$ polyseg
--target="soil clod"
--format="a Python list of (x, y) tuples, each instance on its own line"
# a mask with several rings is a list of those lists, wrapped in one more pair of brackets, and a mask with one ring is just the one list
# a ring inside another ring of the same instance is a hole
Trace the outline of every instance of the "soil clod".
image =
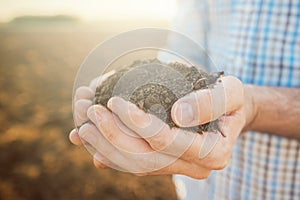
[[(223, 72), (219, 72), (212, 74), (210, 74), (193, 66), (189, 67), (186, 65), (178, 62), (174, 63), (165, 64), (156, 59), (151, 60), (135, 61), (132, 65), (124, 67), (108, 78), (99, 86), (97, 87), (94, 100), (94, 104), (100, 104), (106, 107), (108, 100), (114, 96), (119, 96), (137, 105), (141, 109), (156, 116), (172, 127), (178, 127), (171, 119), (171, 109), (173, 104), (180, 98), (194, 91), (213, 87), (220, 76), (224, 74)], [(205, 131), (215, 132), (219, 130), (218, 120), (213, 121), (199, 126), (186, 128), (180, 128), (189, 131), (201, 133)]]

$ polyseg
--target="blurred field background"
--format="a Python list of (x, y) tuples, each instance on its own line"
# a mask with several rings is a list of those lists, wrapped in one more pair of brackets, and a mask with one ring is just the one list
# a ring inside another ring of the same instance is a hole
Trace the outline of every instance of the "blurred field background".
[[(57, 1), (19, 1), (13, 0), (11, 1), (1, 2), (0, 17), (0, 125), (0, 199), (6, 200), (41, 199), (110, 199), (176, 199), (175, 190), (170, 176), (161, 176), (139, 177), (111, 170), (98, 170), (93, 167), (91, 157), (83, 147), (74, 147), (68, 140), (68, 133), (73, 126), (72, 111), (72, 88), (76, 73), (83, 60), (96, 45), (114, 34), (135, 28), (152, 26), (159, 27), (169, 27), (172, 13), (167, 9), (175, 5), (170, 1), (165, 1), (164, 5), (157, 6), (158, 1), (145, 1), (149, 4), (137, 3), (143, 1), (127, 1), (131, 7), (124, 7), (126, 1), (115, 0), (110, 2), (106, 1), (97, 1), (98, 11), (95, 5), (85, 5), (96, 1), (73, 2), (78, 4), (76, 8), (72, 8), (73, 1), (68, 1), (64, 4)], [(84, 12), (79, 11), (81, 6)]]

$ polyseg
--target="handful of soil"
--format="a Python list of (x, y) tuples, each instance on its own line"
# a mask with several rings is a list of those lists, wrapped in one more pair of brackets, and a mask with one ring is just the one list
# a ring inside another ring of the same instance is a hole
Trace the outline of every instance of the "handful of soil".
[[(106, 79), (101, 85), (97, 87), (94, 99), (94, 104), (100, 104), (106, 107), (109, 99), (114, 96), (118, 96), (137, 105), (141, 109), (156, 116), (172, 127), (178, 127), (171, 119), (171, 109), (173, 104), (180, 98), (196, 90), (205, 89), (212, 87), (223, 73), (222, 71), (213, 75), (200, 70), (193, 66), (189, 67), (184, 64), (176, 62), (176, 63), (165, 64), (156, 59), (152, 60), (136, 61), (129, 66), (122, 68)], [(184, 128), (180, 128), (182, 129), (202, 134), (203, 131), (214, 131), (219, 130), (218, 120), (216, 120), (199, 126)]]

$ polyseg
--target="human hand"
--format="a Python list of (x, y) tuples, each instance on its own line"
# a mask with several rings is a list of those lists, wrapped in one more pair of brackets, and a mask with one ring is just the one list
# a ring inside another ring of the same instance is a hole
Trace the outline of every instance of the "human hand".
[(69, 134), (69, 138), (72, 143), (76, 145), (82, 145), (83, 143), (82, 139), (79, 137), (78, 132), (79, 129), (83, 124), (88, 122), (89, 120), (87, 116), (87, 111), (89, 107), (93, 104), (93, 100), (97, 86), (101, 85), (107, 78), (115, 73), (115, 71), (113, 70), (101, 76), (94, 79), (90, 82), (89, 86), (82, 86), (77, 88), (74, 95), (73, 100), (73, 115), (75, 124), (77, 128), (72, 130)]
[[(232, 77), (223, 77), (221, 83), (224, 88), (224, 96), (225, 110), (213, 109), (216, 102), (211, 101), (210, 95), (214, 89), (206, 90), (201, 90), (186, 96), (174, 104), (172, 111), (172, 117), (177, 124), (184, 126), (190, 126), (183, 118), (186, 113), (179, 111), (185, 106), (180, 106), (180, 102), (187, 102), (195, 106), (198, 115), (193, 117), (192, 123), (197, 124), (201, 124), (222, 116), (220, 119), (222, 125), (221, 130), (227, 137), (219, 137), (221, 134), (207, 133), (201, 135), (184, 131), (177, 128), (170, 129), (167, 125), (153, 115), (147, 114), (137, 108), (136, 106), (117, 97), (113, 98), (109, 101), (108, 106), (111, 109), (112, 113), (100, 105), (94, 105), (89, 108), (86, 116), (96, 125), (96, 127), (92, 124), (85, 124), (79, 130), (78, 134), (75, 130), (69, 135), (74, 144), (79, 135), (91, 144), (97, 151), (94, 157), (95, 165), (99, 167), (105, 167), (105, 165), (138, 174), (171, 174), (178, 173), (187, 175), (196, 178), (206, 178), (212, 170), (224, 168), (229, 160), (233, 146), (237, 138), (245, 123), (245, 119), (243, 90), (243, 86), (239, 80)], [(202, 109), (201, 105), (207, 105)], [(200, 119), (199, 115), (201, 109), (201, 117)], [(202, 102), (199, 106), (197, 102)], [(226, 114), (226, 117), (221, 115)]]
[[(243, 130), (247, 130), (255, 118), (257, 113), (257, 109), (254, 104), (253, 95), (253, 86), (249, 85), (243, 85), (240, 80), (232, 76), (223, 76), (217, 85), (222, 87), (214, 87), (213, 89), (201, 90), (190, 94), (180, 99), (173, 105), (172, 110), (172, 118), (175, 123), (180, 127), (190, 127), (207, 123), (214, 120), (219, 118), (220, 116), (224, 115), (228, 121), (227, 125), (233, 126), (237, 126), (237, 130), (239, 130), (241, 126)], [(240, 118), (242, 124), (235, 124), (229, 123), (232, 118)]]

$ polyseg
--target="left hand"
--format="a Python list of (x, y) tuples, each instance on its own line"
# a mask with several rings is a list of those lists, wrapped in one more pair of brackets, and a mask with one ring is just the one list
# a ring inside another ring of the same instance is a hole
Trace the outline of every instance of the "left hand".
[[(216, 87), (209, 89), (196, 91), (180, 99), (173, 105), (172, 112), (172, 118), (177, 125), (184, 127), (194, 126), (205, 123), (219, 118), (221, 131), (227, 137), (222, 137), (220, 133), (214, 133), (204, 132), (203, 135), (186, 131), (179, 128), (171, 128), (166, 124), (155, 116), (145, 113), (136, 106), (118, 97), (112, 97), (108, 103), (108, 106), (111, 111), (100, 105), (93, 105), (88, 108), (87, 112), (87, 116), (93, 123), (85, 124), (80, 127), (79, 131), (73, 130), (70, 135), (70, 139), (76, 144), (80, 144), (77, 139), (81, 138), (93, 146), (97, 152), (94, 156), (94, 162), (96, 166), (103, 168), (107, 166), (139, 175), (158, 174), (183, 174), (194, 178), (201, 179), (208, 177), (211, 171), (222, 169), (226, 166), (230, 159), (232, 150), (238, 136), (253, 114), (246, 111), (251, 110), (251, 102), (245, 101), (244, 96), (244, 85), (237, 79), (230, 76), (226, 76), (221, 78)], [(216, 93), (221, 87), (224, 98), (217, 100), (212, 99), (212, 94)]]

